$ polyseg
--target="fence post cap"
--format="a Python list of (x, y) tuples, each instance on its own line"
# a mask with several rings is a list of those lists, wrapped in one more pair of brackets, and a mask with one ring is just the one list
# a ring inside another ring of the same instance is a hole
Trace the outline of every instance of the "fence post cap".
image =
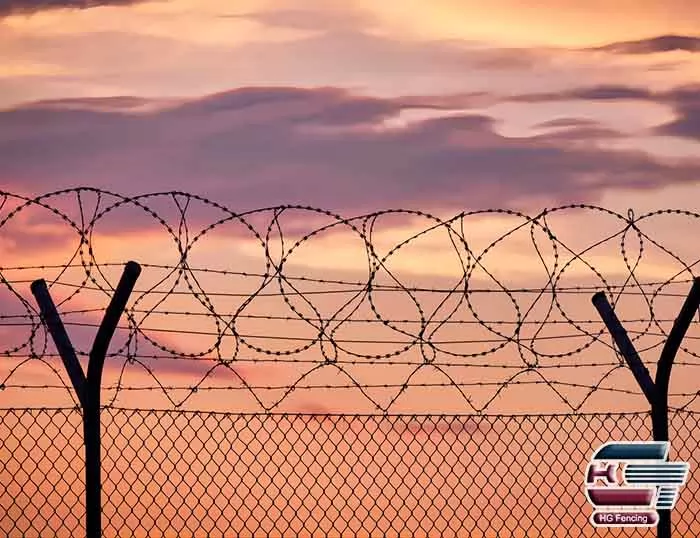
[(593, 304), (595, 304), (601, 301), (606, 299), (605, 292), (603, 291), (598, 291), (592, 296), (591, 300)]
[(30, 289), (32, 293), (36, 293), (36, 292), (45, 288), (46, 288), (46, 281), (43, 279), (37, 279), (32, 282), (30, 286)]
[(141, 271), (141, 265), (134, 261), (128, 261), (125, 265), (124, 271), (129, 277), (136, 278), (140, 275)]

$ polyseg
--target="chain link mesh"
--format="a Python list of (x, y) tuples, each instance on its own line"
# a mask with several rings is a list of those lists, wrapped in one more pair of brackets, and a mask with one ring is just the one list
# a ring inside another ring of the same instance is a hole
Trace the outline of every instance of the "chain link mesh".
[[(655, 536), (649, 529), (593, 529), (583, 489), (583, 471), (593, 450), (607, 440), (651, 439), (648, 413), (623, 413), (647, 404), (590, 303), (591, 293), (605, 291), (636, 348), (654, 363), (694, 276), (695, 256), (678, 248), (677, 237), (693, 237), (700, 213), (663, 209), (637, 216), (588, 205), (567, 205), (530, 215), (499, 209), (464, 212), (445, 219), (416, 210), (385, 210), (349, 218), (319, 208), (283, 205), (239, 213), (196, 195), (176, 191), (128, 197), (97, 189), (76, 187), (35, 197), (0, 192), (3, 208), (0, 230), (8, 236), (45, 238), (45, 219), (63, 223), (69, 262), (33, 256), (32, 262), (0, 267), (1, 396), (11, 409), (0, 409), (0, 536), (84, 536), (85, 496), (82, 418), (56, 349), (29, 293), (34, 278), (48, 282), (78, 358), (87, 360), (106, 297), (111, 297), (124, 260), (101, 257), (115, 230), (139, 230), (150, 238), (139, 262), (147, 270), (114, 335), (102, 384), (102, 524), (105, 537), (324, 536), (462, 536), (477, 537)], [(696, 380), (700, 323), (693, 323), (674, 365), (674, 391), (670, 393), (672, 458), (691, 462), (691, 476), (673, 513), (675, 536), (700, 536), (696, 472), (700, 395)], [(418, 259), (451, 261), (449, 273), (418, 278)], [(352, 278), (330, 266), (309, 272), (308, 260), (340, 256)], [(237, 256), (209, 256), (223, 251), (221, 238), (234, 239), (250, 264)], [(143, 407), (168, 406), (169, 410), (126, 410), (139, 399)], [(536, 264), (521, 263), (527, 272), (509, 270), (529, 253)], [(615, 409), (617, 414), (590, 414)]]
[[(507, 416), (471, 415), (360, 415), (238, 414), (173, 411), (150, 411), (107, 408), (102, 411), (103, 437), (103, 528), (105, 537), (322, 536), (427, 536), (512, 537), (655, 536), (654, 529), (593, 529), (588, 520), (591, 510), (583, 495), (583, 470), (594, 448), (608, 440), (650, 439), (648, 414), (540, 415)], [(80, 411), (73, 409), (5, 409), (0, 414), (0, 533), (9, 536), (77, 536), (84, 533), (84, 485)], [(698, 506), (700, 484), (693, 471), (700, 465), (698, 414), (677, 411), (671, 415), (672, 458), (691, 462), (691, 475), (673, 512), (675, 536), (697, 536), (700, 525)]]

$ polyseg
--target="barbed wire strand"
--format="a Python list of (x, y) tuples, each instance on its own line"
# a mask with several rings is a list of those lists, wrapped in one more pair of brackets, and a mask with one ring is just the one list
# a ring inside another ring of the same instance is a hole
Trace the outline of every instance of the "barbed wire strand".
[[(0, 266), (0, 287), (4, 292), (0, 329), (25, 338), (0, 351), (7, 373), (0, 380), (0, 390), (28, 390), (65, 389), (72, 396), (37, 308), (27, 295), (30, 282), (40, 274), (61, 298), (56, 303), (67, 327), (80, 330), (98, 328), (101, 308), (91, 307), (97, 295), (109, 298), (114, 290), (114, 270), (124, 264), (118, 260), (98, 261), (94, 249), (99, 236), (110, 231), (108, 217), (138, 213), (172, 242), (175, 258), (170, 264), (139, 261), (143, 268), (152, 269), (147, 284), (135, 290), (118, 332), (118, 342), (109, 354), (109, 366), (120, 370), (115, 383), (103, 387), (115, 393), (107, 406), (115, 405), (120, 394), (132, 391), (161, 391), (178, 410), (198, 391), (246, 390), (265, 413), (275, 410), (296, 390), (357, 390), (381, 412), (388, 413), (403, 394), (415, 387), (451, 387), (458, 391), (470, 411), (482, 413), (511, 386), (543, 385), (573, 412), (579, 412), (594, 393), (638, 394), (606, 383), (625, 365), (600, 320), (573, 315), (563, 303), (563, 297), (589, 298), (593, 291), (604, 290), (614, 306), (626, 297), (641, 301), (644, 311), (621, 317), (640, 352), (656, 352), (663, 344), (673, 319), (656, 315), (659, 301), (682, 298), (699, 260), (686, 260), (645, 231), (649, 224), (672, 215), (696, 224), (699, 214), (688, 211), (664, 209), (637, 216), (630, 210), (626, 216), (591, 204), (564, 205), (529, 216), (514, 210), (494, 209), (464, 212), (447, 219), (416, 210), (383, 210), (349, 218), (321, 209), (296, 204), (238, 212), (200, 196), (177, 191), (128, 196), (83, 186), (32, 197), (0, 191), (0, 232), (12, 238), (12, 228), (41, 213), (59, 218), (69, 234), (75, 233), (76, 243), (65, 263)], [(300, 247), (330, 234), (351, 236), (360, 241), (367, 260), (365, 280), (334, 279), (295, 274), (292, 268)], [(425, 237), (441, 238), (462, 272), (450, 286), (407, 285), (391, 263), (398, 254)], [(190, 258), (208, 236), (231, 225), (239, 227), (229, 241), (245, 241), (260, 248), (263, 271), (242, 271), (190, 265)], [(488, 264), (495, 250), (522, 231), (527, 233), (545, 280), (540, 287), (508, 286)], [(552, 220), (581, 212), (612, 220), (618, 227), (587, 244), (578, 247), (559, 239)], [(255, 362), (305, 366), (292, 383), (278, 385), (249, 382), (236, 366)], [(491, 218), (514, 219), (514, 224), (478, 251), (468, 236), (469, 219)], [(411, 367), (400, 382), (366, 383), (354, 377), (352, 367), (360, 365)], [(201, 364), (196, 383), (178, 386), (163, 380), (158, 368), (164, 361)], [(621, 282), (614, 282), (593, 264), (596, 249), (615, 245), (626, 270)], [(637, 274), (650, 248), (678, 267), (667, 279), (643, 281)], [(425, 224), (387, 249), (380, 237), (383, 219), (396, 217)], [(46, 364), (61, 382), (47, 385), (13, 381), (25, 366), (38, 363)], [(478, 381), (455, 378), (455, 367), (485, 368), (507, 372), (501, 381)], [(591, 383), (560, 381), (548, 373), (574, 368), (599, 368)], [(496, 320), (480, 312), (479, 296), (498, 298), (508, 316)], [(286, 332), (260, 333), (243, 327), (245, 320), (282, 321)], [(288, 312), (259, 314), (251, 311), (260, 300), (279, 298)], [(136, 366), (149, 375), (152, 386), (129, 386), (124, 374)], [(584, 267), (595, 284), (565, 285), (565, 279), (574, 267)], [(380, 328), (391, 337), (350, 337), (342, 333), (350, 327)], [(676, 366), (686, 369), (700, 365), (698, 353), (684, 346)], [(203, 350), (186, 352), (171, 337), (201, 338)], [(214, 387), (206, 385), (223, 368), (235, 377), (237, 383)], [(580, 360), (595, 344), (603, 347), (610, 361)], [(312, 383), (313, 375), (330, 371), (348, 382)], [(698, 398), (698, 392), (680, 391), (673, 394), (685, 409)], [(385, 302), (403, 300), (402, 317), (385, 314)], [(231, 277), (226, 288), (209, 289), (208, 275)], [(380, 388), (396, 390), (388, 401), (380, 402), (369, 391)], [(476, 337), (445, 335), (446, 328), (481, 331)], [(480, 405), (471, 396), (472, 388), (491, 390)], [(443, 381), (419, 381), (424, 370), (439, 374)], [(268, 402), (259, 396), (264, 391), (281, 391), (280, 398)], [(586, 394), (575, 402), (565, 389), (586, 389)], [(169, 306), (171, 299), (191, 299), (192, 307)], [(318, 300), (337, 301), (330, 313)], [(558, 344), (562, 351), (543, 351), (543, 345)], [(87, 356), (81, 341), (76, 344), (78, 356)], [(565, 334), (547, 334), (555, 327), (567, 328)], [(685, 341), (690, 347), (700, 336), (689, 334)], [(190, 393), (179, 400), (172, 393), (182, 389)], [(208, 323), (207, 328), (194, 327), (194, 320)], [(186, 319), (187, 328), (172, 324)], [(243, 284), (246, 292), (234, 291)]]

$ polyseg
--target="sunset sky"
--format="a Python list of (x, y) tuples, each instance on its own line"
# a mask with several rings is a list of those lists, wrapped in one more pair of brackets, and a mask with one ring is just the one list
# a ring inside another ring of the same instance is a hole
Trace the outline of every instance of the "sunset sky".
[(400, 2), (242, 1), (233, 3), (204, 1), (108, 2), (76, 0), (43, 2), (12, 0), (0, 3), (0, 107), (0, 183), (8, 190), (34, 193), (75, 185), (101, 186), (125, 193), (175, 189), (199, 193), (239, 210), (289, 203), (314, 205), (351, 214), (370, 209), (407, 206), (452, 213), (471, 208), (499, 207), (540, 208), (563, 202), (600, 202), (605, 206), (676, 205), (692, 197), (698, 177), (700, 38), (700, 5), (691, 1), (568, 2), (552, 0), (529, 7), (518, 1), (409, 0)]
[[(0, 208), (0, 353), (0, 408), (73, 404), (65, 389), (42, 389), (68, 381), (59, 359), (28, 359), (55, 351), (19, 317), (35, 306), (28, 284), (46, 277), (78, 351), (87, 351), (108, 298), (127, 259), (145, 265), (129, 305), (140, 332), (137, 365), (125, 364), (124, 352), (107, 360), (102, 402), (131, 408), (370, 413), (496, 413), (646, 410), (629, 370), (619, 367), (607, 332), (595, 343), (585, 332), (598, 333), (602, 325), (589, 297), (607, 284), (627, 287), (615, 308), (652, 372), (663, 342), (697, 272), (700, 217), (692, 214), (659, 214), (639, 222), (644, 246), (634, 231), (621, 236), (630, 207), (636, 216), (663, 208), (698, 211), (700, 196), (700, 2), (693, 0), (488, 0), (283, 0), (104, 0), (0, 0), (0, 190), (8, 194)], [(623, 217), (591, 209), (556, 211), (545, 220), (556, 240), (518, 215), (481, 212), (456, 221), (467, 243), (455, 245), (452, 233), (430, 218), (412, 213), (385, 215), (372, 224), (373, 260), (356, 231), (336, 220), (386, 209), (417, 210), (445, 219), (463, 212), (502, 208), (530, 215), (565, 204), (589, 204), (610, 209)], [(120, 198), (88, 192), (57, 195), (23, 209), (22, 199), (74, 187), (91, 187), (127, 196), (168, 191), (189, 192), (219, 205), (179, 196), (154, 196), (143, 201), (171, 227), (170, 231), (142, 208), (126, 203), (102, 215), (90, 231), (94, 281), (86, 281), (80, 264), (80, 226)], [(693, 323), (673, 375), (671, 404), (697, 410), (700, 323)], [(265, 259), (284, 264), (286, 298), (280, 295), (280, 283), (255, 276), (268, 271)], [(188, 280), (161, 267), (181, 264), (177, 241), (187, 245)], [(338, 341), (295, 350), (319, 335), (318, 317)], [(212, 308), (228, 321), (236, 311), (236, 336), (222, 329), (209, 314)], [(422, 321), (429, 342), (401, 351)], [(464, 293), (464, 265), (481, 254), (480, 265), (470, 275), (470, 294)], [(362, 291), (376, 260), (382, 259), (371, 298)], [(585, 291), (553, 297), (551, 279), (560, 288), (585, 286)], [(472, 423), (450, 425), (456, 436), (478, 434)], [(661, 289), (652, 307), (660, 326), (650, 326), (649, 296)], [(441, 291), (382, 291), (379, 284)], [(309, 207), (276, 214), (272, 207), (289, 204)], [(295, 241), (328, 224), (333, 226), (296, 246)], [(115, 335), (112, 352), (126, 341), (123, 327)], [(544, 289), (542, 296), (528, 292), (503, 293), (503, 289)], [(365, 358), (386, 353), (402, 364)], [(400, 435), (433, 434), (421, 425)], [(226, 212), (250, 212), (244, 224)], [(45, 206), (57, 208), (74, 222), (67, 223)], [(508, 339), (523, 319), (518, 344)], [(515, 373), (519, 382), (497, 389)], [(332, 393), (323, 385), (346, 384)], [(338, 363), (323, 364), (329, 352)], [(222, 367), (219, 358), (239, 361)], [(440, 366), (423, 363), (431, 355)]]

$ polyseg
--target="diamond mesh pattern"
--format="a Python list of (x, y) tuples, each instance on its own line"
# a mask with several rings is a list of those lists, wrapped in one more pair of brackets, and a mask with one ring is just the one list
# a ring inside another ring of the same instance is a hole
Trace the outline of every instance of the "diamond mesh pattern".
[[(232, 414), (173, 411), (147, 411), (107, 408), (102, 411), (103, 497), (104, 537), (305, 536), (416, 536), (512, 537), (655, 536), (655, 529), (593, 529), (587, 520), (591, 512), (582, 492), (583, 469), (593, 449), (606, 440), (650, 439), (648, 414), (485, 416), (332, 415)], [(84, 534), (84, 495), (81, 415), (77, 410), (0, 410), (0, 533), (9, 536), (78, 536)], [(672, 458), (691, 462), (691, 474), (673, 513), (675, 536), (698, 536), (700, 484), (694, 471), (700, 464), (698, 414), (679, 412), (671, 414)]]
[(47, 410), (43, 409), (1, 409), (0, 414), (0, 535), (13, 537), (50, 536), (79, 536), (84, 533), (84, 522), (85, 514), (84, 451), (82, 447), (82, 417), (79, 411), (72, 409)]

